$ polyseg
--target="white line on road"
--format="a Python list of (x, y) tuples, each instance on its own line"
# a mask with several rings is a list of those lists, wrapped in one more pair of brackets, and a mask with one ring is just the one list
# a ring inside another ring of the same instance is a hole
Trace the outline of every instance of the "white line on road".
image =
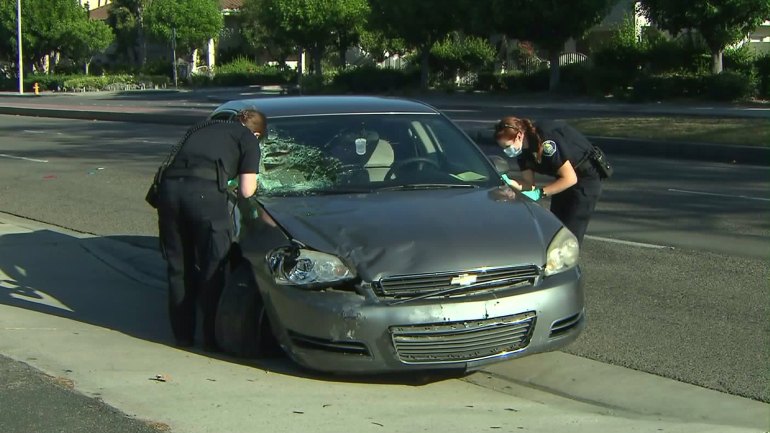
[(43, 134), (46, 132), (44, 131), (37, 131), (29, 130), (24, 130), (24, 132), (28, 133), (39, 134)]
[(167, 142), (163, 142), (147, 140), (140, 140), (144, 143), (153, 144), (158, 144), (171, 145), (171, 143)]
[(586, 234), (585, 238), (606, 242), (639, 247), (647, 248), (660, 249), (674, 249), (674, 247), (659, 245), (627, 241), (609, 238), (587, 235)]
[(42, 160), (15, 156), (4, 154), (0, 154), (0, 157), (29, 161), (34, 162), (46, 163), (49, 161), (45, 160)]
[(732, 195), (712, 193), (693, 191), (682, 190), (674, 189), (668, 189), (669, 192), (675, 192), (688, 194), (701, 195), (721, 197), (730, 198), (738, 198), (750, 200), (763, 201), (770, 202), (770, 199), (766, 198), (754, 197), (750, 196), (738, 195)]

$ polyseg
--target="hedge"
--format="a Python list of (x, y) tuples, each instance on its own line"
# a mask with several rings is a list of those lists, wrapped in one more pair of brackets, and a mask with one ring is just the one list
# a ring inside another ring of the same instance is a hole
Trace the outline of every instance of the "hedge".
[[(170, 78), (166, 76), (124, 75), (89, 76), (83, 75), (42, 74), (32, 74), (24, 76), (24, 92), (34, 92), (34, 84), (38, 83), (40, 91), (76, 91), (85, 90), (90, 91), (113, 90), (121, 90), (152, 87), (164, 87), (170, 85)], [(0, 78), (0, 89), (7, 91), (13, 91), (18, 90), (18, 78)]]

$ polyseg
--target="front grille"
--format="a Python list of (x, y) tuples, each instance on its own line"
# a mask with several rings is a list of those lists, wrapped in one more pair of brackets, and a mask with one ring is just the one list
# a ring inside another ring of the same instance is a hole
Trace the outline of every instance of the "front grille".
[[(448, 290), (453, 291), (442, 296), (453, 296), (464, 295), (508, 287), (522, 283), (531, 284), (536, 280), (540, 273), (536, 265), (476, 270), (475, 271), (453, 272), (431, 274), (396, 276), (381, 279), (376, 287), (379, 296), (385, 298), (406, 298), (436, 294)], [(469, 284), (467, 279), (462, 285), (461, 282), (465, 276), (469, 277), (473, 282)]]
[(530, 342), (536, 319), (535, 311), (516, 315), (482, 320), (423, 325), (390, 327), (390, 330), (397, 355), (401, 361), (408, 364), (426, 363), (464, 362), (499, 356), (526, 348)]

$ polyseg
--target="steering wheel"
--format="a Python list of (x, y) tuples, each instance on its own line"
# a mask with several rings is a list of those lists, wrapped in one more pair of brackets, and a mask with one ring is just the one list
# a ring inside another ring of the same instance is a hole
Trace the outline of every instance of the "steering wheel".
[(419, 164), (427, 164), (431, 165), (437, 169), (440, 169), (439, 165), (431, 159), (423, 157), (412, 157), (394, 164), (387, 172), (384, 178), (386, 180), (391, 180), (392, 175), (398, 170), (408, 165)]

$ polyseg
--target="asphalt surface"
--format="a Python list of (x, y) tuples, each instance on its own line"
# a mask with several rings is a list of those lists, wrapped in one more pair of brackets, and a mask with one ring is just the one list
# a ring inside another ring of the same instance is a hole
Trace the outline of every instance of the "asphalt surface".
[[(675, 161), (634, 158), (614, 158), (617, 176), (605, 184), (605, 191), (589, 230), (590, 237), (584, 247), (582, 265), (586, 276), (590, 324), (584, 336), (567, 352), (767, 402), (770, 382), (766, 372), (770, 334), (767, 321), (770, 297), (767, 290), (770, 225), (770, 202), (767, 198), (770, 176), (766, 169), (707, 163), (682, 164)], [(3, 116), (0, 121), (0, 210), (87, 233), (118, 237), (150, 247), (156, 247), (157, 217), (143, 199), (155, 170), (185, 128), (168, 126), (28, 118)], [(671, 249), (614, 243), (610, 240), (654, 243)]]
[(115, 433), (156, 433), (167, 430), (161, 425), (152, 425), (130, 417), (100, 401), (98, 397), (89, 397), (73, 390), (71, 384), (65, 379), (48, 376), (24, 363), (18, 362), (0, 355), (0, 392), (3, 396), (3, 401), (0, 405), (0, 431), (7, 433), (17, 432), (22, 433), (89, 433), (97, 431)]

